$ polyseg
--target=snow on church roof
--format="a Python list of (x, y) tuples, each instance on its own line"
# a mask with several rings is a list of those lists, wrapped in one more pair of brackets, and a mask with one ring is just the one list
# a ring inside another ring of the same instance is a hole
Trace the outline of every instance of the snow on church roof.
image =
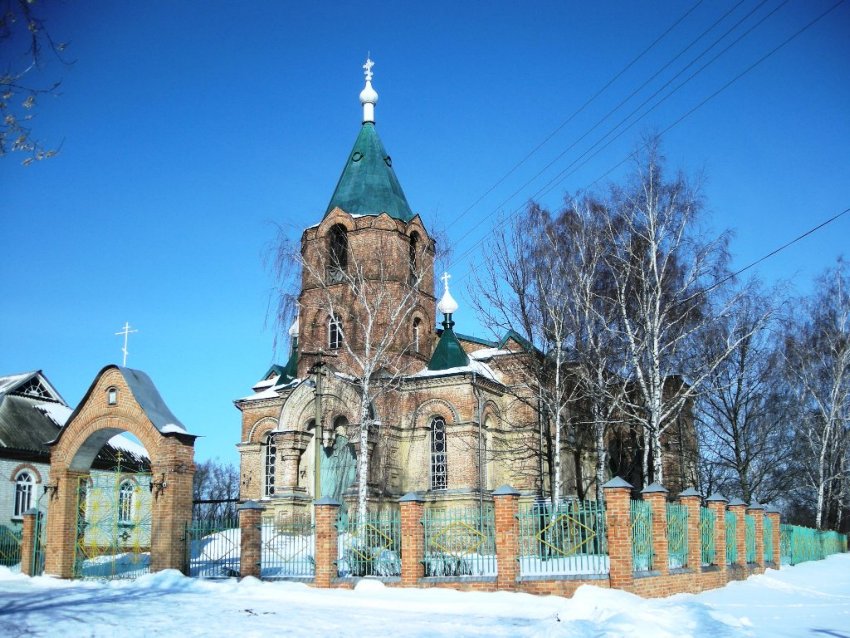
[(458, 374), (473, 373), (478, 374), (497, 383), (501, 382), (495, 371), (491, 367), (486, 364), (471, 358), (468, 365), (438, 370), (431, 370), (426, 368), (410, 376), (413, 378), (438, 377)]

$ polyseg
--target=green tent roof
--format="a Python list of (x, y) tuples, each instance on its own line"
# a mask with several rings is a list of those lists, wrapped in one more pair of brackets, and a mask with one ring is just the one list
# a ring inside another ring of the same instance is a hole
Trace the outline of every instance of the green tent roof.
[(452, 328), (455, 323), (448, 318), (443, 324), (444, 328), (439, 341), (429, 362), (428, 369), (434, 371), (450, 369), (469, 365), (469, 358), (463, 349)]
[(351, 215), (377, 215), (384, 212), (396, 219), (406, 222), (410, 221), (414, 216), (392, 167), (392, 160), (385, 150), (373, 122), (364, 122), (326, 210), (325, 216), (337, 206)]

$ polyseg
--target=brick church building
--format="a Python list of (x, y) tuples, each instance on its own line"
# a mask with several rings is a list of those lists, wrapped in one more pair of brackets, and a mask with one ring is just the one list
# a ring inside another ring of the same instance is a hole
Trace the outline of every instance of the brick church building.
[[(290, 329), (291, 349), (287, 365), (273, 365), (252, 389), (253, 393), (234, 402), (241, 413), (240, 464), (241, 475), (240, 500), (259, 500), (276, 520), (309, 513), (313, 499), (328, 495), (356, 509), (359, 485), (357, 460), (365, 439), (369, 463), (367, 490), (369, 504), (390, 503), (412, 490), (422, 495), (430, 507), (487, 502), (490, 491), (507, 482), (529, 500), (548, 494), (550, 480), (534, 393), (521, 369), (534, 347), (512, 331), (497, 342), (468, 337), (454, 329), (458, 306), (449, 292), (448, 275), (443, 276), (440, 302), (435, 295), (434, 261), (435, 245), (420, 217), (412, 211), (376, 129), (374, 113), (378, 96), (371, 85), (371, 61), (366, 61), (366, 85), (359, 97), (364, 110), (362, 126), (322, 219), (302, 233), (300, 251), (302, 275), (298, 317)], [(588, 483), (594, 475), (592, 454), (574, 449), (563, 450), (564, 495), (593, 495)], [(381, 389), (370, 393), (365, 412), (371, 426), (361, 432), (364, 373)], [(671, 458), (685, 456), (671, 449)]]

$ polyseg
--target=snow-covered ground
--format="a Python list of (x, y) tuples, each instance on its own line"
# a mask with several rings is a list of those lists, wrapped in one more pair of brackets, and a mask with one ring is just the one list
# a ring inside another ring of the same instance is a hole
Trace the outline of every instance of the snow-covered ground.
[(43, 577), (31, 578), (0, 568), (0, 636), (119, 636), (123, 637), (260, 636), (478, 636), (599, 637), (780, 636), (850, 638), (850, 553), (758, 575), (700, 595), (679, 595), (659, 600), (644, 600), (627, 593), (583, 586), (572, 599), (503, 592), (487, 593), (387, 588), (377, 581), (362, 580), (354, 591), (313, 589), (301, 584), (260, 582), (254, 579), (218, 581), (191, 580), (173, 571), (144, 576), (133, 582), (68, 582)]

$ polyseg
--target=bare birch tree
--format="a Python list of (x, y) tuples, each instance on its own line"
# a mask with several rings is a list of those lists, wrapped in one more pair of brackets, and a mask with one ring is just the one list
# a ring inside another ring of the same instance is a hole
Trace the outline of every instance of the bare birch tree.
[(488, 327), (495, 332), (513, 330), (525, 340), (529, 347), (521, 364), (514, 367), (521, 380), (511, 391), (520, 400), (534, 404), (528, 405), (538, 416), (540, 425), (539, 444), (544, 449), (551, 435), (551, 450), (540, 449), (542, 475), (544, 459), (549, 467), (552, 504), (558, 504), (563, 494), (562, 461), (564, 433), (569, 420), (567, 411), (575, 385), (567, 380), (567, 348), (571, 335), (568, 328), (569, 284), (564, 280), (566, 255), (563, 244), (564, 237), (553, 222), (548, 212), (533, 204), (504, 228), (497, 231), (489, 252), (491, 256), (475, 284), (475, 293), (471, 297), (478, 313)]
[[(617, 332), (624, 345), (627, 358), (626, 368), (633, 386), (625, 403), (629, 417), (642, 426), (644, 437), (642, 464), (645, 482), (663, 480), (662, 437), (711, 373), (746, 335), (735, 330), (711, 360), (700, 360), (694, 347), (695, 339), (716, 321), (729, 314), (735, 299), (717, 294), (719, 285), (727, 279), (728, 235), (702, 236), (699, 231), (701, 206), (698, 192), (680, 174), (667, 181), (657, 138), (647, 142), (645, 155), (636, 161), (637, 168), (628, 187), (612, 189), (607, 232), (610, 250), (606, 253), (619, 316)], [(714, 299), (722, 299), (715, 307)]]
[[(418, 259), (411, 259), (411, 268), (399, 268), (399, 259), (393, 259), (398, 247), (391, 244), (381, 233), (381, 244), (368, 252), (356, 249), (349, 250), (344, 264), (326, 242), (315, 241), (312, 255), (290, 251), (289, 256), (299, 264), (304, 274), (301, 302), (302, 311), (318, 309), (341, 321), (335, 326), (339, 331), (341, 349), (346, 361), (346, 373), (351, 374), (360, 394), (359, 416), (359, 452), (357, 462), (358, 492), (358, 512), (364, 522), (368, 495), (369, 459), (369, 432), (376, 424), (373, 408), (378, 398), (396, 385), (401, 377), (412, 372), (406, 363), (412, 344), (407, 334), (411, 315), (420, 303), (420, 289), (425, 275), (423, 254), (433, 248), (420, 241)], [(308, 308), (303, 289), (318, 288), (318, 308)]]
[(820, 278), (814, 296), (799, 305), (807, 310), (790, 321), (786, 332), (784, 352), (787, 374), (800, 406), (794, 425), (801, 445), (800, 463), (803, 477), (815, 496), (815, 523), (818, 529), (824, 528), (829, 508), (837, 509), (835, 518), (840, 519), (840, 511), (850, 477), (850, 460), (848, 456), (848, 437), (850, 433), (850, 275), (846, 261), (840, 261)]
[(621, 349), (612, 327), (617, 318), (616, 307), (611, 296), (611, 281), (606, 262), (606, 210), (604, 204), (588, 195), (571, 199), (567, 208), (559, 215), (564, 255), (562, 278), (569, 295), (569, 302), (564, 305), (566, 328), (570, 336), (570, 348), (580, 400), (586, 408), (593, 434), (595, 462), (595, 488), (597, 501), (603, 499), (603, 485), (607, 478), (608, 464), (608, 427), (617, 417), (625, 389), (622, 365)]
[(711, 371), (698, 398), (696, 414), (704, 463), (711, 465), (712, 491), (719, 490), (729, 494), (740, 494), (745, 501), (751, 502), (756, 496), (764, 502), (776, 500), (790, 487), (793, 477), (789, 470), (792, 453), (790, 430), (786, 421), (790, 406), (790, 395), (782, 378), (781, 353), (777, 345), (776, 306), (754, 285), (750, 285), (741, 298), (734, 315), (717, 322), (705, 335), (702, 358), (712, 360), (717, 358), (727, 343), (736, 341), (730, 332), (738, 331), (745, 335), (722, 363)]

